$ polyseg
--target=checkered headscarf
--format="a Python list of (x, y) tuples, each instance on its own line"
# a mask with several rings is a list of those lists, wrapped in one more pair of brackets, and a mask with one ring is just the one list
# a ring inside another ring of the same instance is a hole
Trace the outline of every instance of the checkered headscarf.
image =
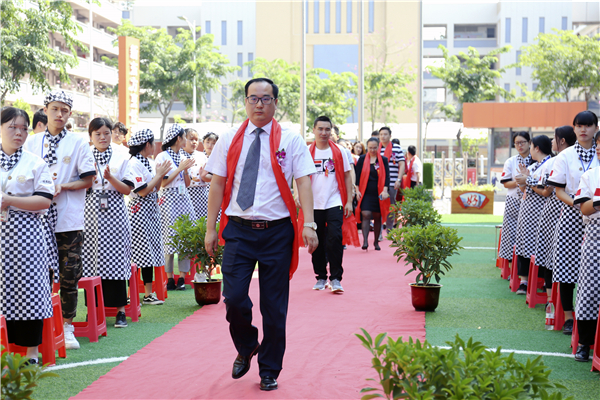
[(521, 164), (527, 167), (531, 164), (532, 160), (531, 155), (530, 153), (526, 158), (524, 158), (519, 154), (517, 154), (517, 164)]
[(98, 165), (106, 165), (109, 161), (111, 159), (112, 153), (112, 145), (108, 145), (110, 146), (103, 152), (101, 152), (94, 147), (93, 146), (92, 152), (95, 159)]
[(175, 122), (167, 131), (167, 133), (165, 137), (164, 143), (168, 143), (169, 142), (180, 134), (184, 129), (183, 127), (176, 123)]
[(21, 147), (11, 155), (10, 156), (4, 153), (4, 151), (0, 151), (0, 167), (6, 171), (8, 171), (12, 169), (19, 161), (23, 152), (22, 147)]
[(129, 147), (142, 145), (148, 142), (152, 139), (154, 138), (154, 133), (149, 129), (143, 129), (141, 130), (136, 132), (132, 135), (131, 136), (127, 143)]
[(44, 158), (44, 159), (49, 166), (56, 164), (58, 161), (56, 153), (56, 148), (61, 139), (65, 137), (68, 131), (65, 127), (59, 134), (55, 136), (51, 135), (47, 129), (45, 132), (45, 141), (48, 141), (48, 150)]
[(589, 163), (595, 155), (596, 146), (594, 142), (593, 146), (589, 149), (585, 149), (578, 143), (580, 142), (576, 142), (574, 146), (575, 149), (581, 161), (585, 163)]
[(67, 105), (71, 108), (73, 107), (73, 98), (71, 94), (67, 93), (63, 90), (55, 90), (48, 93), (45, 98), (44, 103), (45, 106), (53, 102), (61, 102)]
[(167, 152), (170, 156), (177, 167), (179, 167), (179, 165), (181, 161), (180, 154), (175, 152), (171, 148), (167, 148)]

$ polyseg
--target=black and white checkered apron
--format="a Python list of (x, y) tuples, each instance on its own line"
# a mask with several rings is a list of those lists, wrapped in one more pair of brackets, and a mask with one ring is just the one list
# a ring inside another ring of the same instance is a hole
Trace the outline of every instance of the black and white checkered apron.
[(506, 196), (505, 209), (503, 220), (499, 257), (512, 261), (513, 247), (515, 243), (517, 230), (518, 221), (521, 199), (521, 197)]
[(203, 186), (191, 186), (187, 188), (194, 210), (196, 218), (207, 217), (207, 209), (208, 201), (209, 185)]
[(140, 268), (163, 266), (165, 262), (161, 229), (160, 214), (160, 210), (157, 204), (157, 193), (151, 193), (144, 197), (137, 197), (131, 200), (127, 206), (132, 236), (132, 257), (131, 262), (136, 264)]
[(99, 276), (103, 279), (112, 280), (128, 280), (131, 275), (131, 232), (123, 195), (113, 189), (104, 191), (109, 197), (109, 210), (99, 210), (99, 197), (103, 190), (96, 189), (86, 195), (85, 210), (85, 238), (82, 250), (83, 277)]
[(560, 217), (553, 241), (552, 260), (553, 258), (553, 282), (570, 283), (577, 283), (579, 268), (581, 260), (581, 249), (583, 238), (584, 228), (581, 214), (577, 209), (563, 204)]
[(187, 213), (192, 221), (196, 219), (196, 217), (193, 206), (187, 191), (180, 195), (177, 188), (163, 188), (159, 193), (159, 198), (158, 203), (160, 207), (161, 223), (164, 247), (164, 254), (174, 254), (175, 250), (167, 244), (170, 240), (170, 237), (176, 233), (170, 226), (174, 224), (177, 218)]
[(545, 267), (552, 270), (552, 245), (563, 203), (556, 197), (555, 193), (547, 198), (542, 212), (540, 216), (538, 231), (537, 232), (536, 245), (534, 253), (536, 256), (536, 263), (538, 266)]
[(59, 282), (59, 268), (58, 251), (55, 230), (58, 218), (57, 207), (52, 203), (46, 214), (40, 217), (41, 218), (48, 255), (47, 259), (49, 267), (53, 272), (54, 282)]
[(598, 318), (600, 301), (600, 219), (592, 219), (585, 227), (585, 237), (582, 249), (582, 256), (578, 281), (575, 313), (578, 320), (594, 320)]
[(536, 240), (536, 234), (542, 212), (546, 198), (538, 194), (529, 186), (527, 186), (525, 194), (521, 204), (519, 215), (516, 239), (516, 254), (528, 258), (535, 254)]
[(10, 210), (8, 222), (0, 222), (0, 262), (2, 270), (0, 277), (0, 312), (8, 320), (33, 320), (51, 318), (53, 310), (52, 310), (48, 264), (48, 251), (41, 220), (37, 214), (27, 212)]

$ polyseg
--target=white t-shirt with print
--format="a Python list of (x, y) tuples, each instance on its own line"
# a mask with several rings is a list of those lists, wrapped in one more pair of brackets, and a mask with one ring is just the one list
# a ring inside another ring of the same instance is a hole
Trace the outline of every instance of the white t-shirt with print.
[[(335, 173), (338, 168), (333, 161), (333, 154), (331, 148), (324, 150), (315, 149), (314, 163), (317, 172), (311, 177), (312, 183), (314, 206), (314, 210), (324, 210), (339, 206), (343, 206)], [(343, 158), (343, 164), (342, 168), (344, 172), (350, 171), (350, 164), (342, 149)]]

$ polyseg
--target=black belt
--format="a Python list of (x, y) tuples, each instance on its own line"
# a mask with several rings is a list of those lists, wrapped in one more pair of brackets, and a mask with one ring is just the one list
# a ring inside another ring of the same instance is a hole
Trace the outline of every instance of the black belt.
[(288, 217), (276, 220), (269, 221), (263, 220), (249, 220), (245, 219), (235, 216), (230, 216), (229, 219), (242, 225), (251, 227), (253, 229), (264, 229), (276, 226), (285, 223), (291, 223), (290, 217)]

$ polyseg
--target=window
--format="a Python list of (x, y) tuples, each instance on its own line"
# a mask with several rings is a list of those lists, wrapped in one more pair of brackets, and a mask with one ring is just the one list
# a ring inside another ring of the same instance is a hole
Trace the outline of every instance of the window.
[(446, 40), (447, 36), (447, 30), (446, 26), (423, 26), (423, 40)]
[(237, 64), (240, 68), (238, 71), (238, 77), (242, 77), (243, 75), (243, 53), (237, 53)]
[(369, 15), (368, 26), (369, 30), (368, 31), (369, 33), (373, 33), (374, 31), (374, 2), (375, 4), (374, 0), (369, 0)]
[(227, 21), (222, 21), (221, 24), (221, 45), (227, 45)]
[[(519, 50), (520, 51), (516, 51), (516, 62), (519, 63), (520, 61), (521, 51)], [(519, 76), (521, 75), (521, 69), (520, 67), (516, 67), (516, 75)]]
[(545, 33), (545, 19), (544, 17), (540, 17), (539, 20), (539, 33)]
[(454, 25), (454, 39), (479, 39), (496, 38), (496, 29), (495, 25)]
[(331, 1), (327, 0), (325, 2), (325, 12), (324, 16), (325, 20), (325, 29), (324, 27), (325, 33), (330, 33), (330, 2)]
[[(253, 53), (251, 52), (249, 53), (248, 54), (248, 60), (249, 62), (253, 61), (254, 57)], [(253, 72), (252, 74), (251, 66), (248, 66), (248, 77), (253, 77)]]
[(532, 90), (535, 91), (537, 89), (538, 85), (538, 83), (532, 83)]
[(563, 30), (567, 30), (568, 28), (568, 18), (566, 17), (562, 17), (562, 22), (561, 29)]
[(347, 4), (346, 8), (347, 14), (347, 20), (346, 24), (347, 26), (347, 33), (352, 33), (352, 0), (347, 0)]
[(422, 61), (423, 71), (424, 73), (429, 74), (431, 73), (429, 67), (442, 67), (446, 64), (444, 58), (440, 57), (424, 57)]
[(243, 45), (243, 21), (239, 20), (238, 22), (237, 20), (237, 45)]
[(313, 7), (314, 7), (313, 11), (314, 15), (314, 33), (319, 33), (319, 23), (320, 25), (319, 16), (319, 0), (314, 0), (313, 3)]
[(211, 108), (211, 90), (208, 90), (206, 93), (206, 105), (205, 103), (206, 108)]
[(511, 18), (506, 18), (505, 23), (505, 41), (506, 43), (510, 43), (511, 41)]
[(222, 93), (221, 104), (221, 108), (227, 108), (227, 103), (228, 105), (227, 98), (227, 87), (226, 85), (222, 85), (221, 89)]
[(508, 92), (510, 92), (510, 83), (505, 83), (504, 85), (504, 89)]
[(211, 21), (205, 21), (205, 33), (210, 34), (211, 34)]
[(523, 43), (527, 43), (528, 35), (528, 18), (526, 17), (525, 16), (522, 20), (522, 41)]
[(305, 8), (306, 22), (305, 31), (308, 35), (309, 31), (309, 19), (308, 15), (309, 11), (309, 5), (308, 0), (303, 0), (305, 3)]
[(341, 0), (336, 0), (336, 33), (341, 33)]
[(446, 103), (446, 92), (445, 88), (423, 88), (423, 102), (440, 103)]

